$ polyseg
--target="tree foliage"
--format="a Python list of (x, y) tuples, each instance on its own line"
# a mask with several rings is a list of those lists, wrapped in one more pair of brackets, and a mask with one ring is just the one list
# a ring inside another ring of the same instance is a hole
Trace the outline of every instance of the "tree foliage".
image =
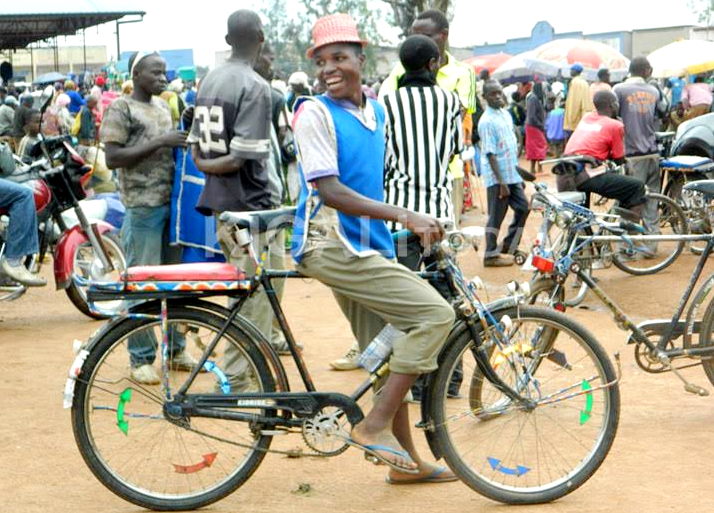
[(704, 23), (708, 27), (710, 26), (712, 19), (712, 14), (714, 11), (714, 0), (689, 0), (689, 7), (696, 16), (697, 14), (697, 21), (700, 23)]
[(380, 0), (390, 6), (392, 10), (392, 24), (401, 30), (401, 36), (406, 37), (409, 33), (410, 28), (416, 18), (417, 14), (429, 9), (435, 9), (445, 13), (451, 18), (453, 6), (451, 0)]
[(367, 59), (365, 72), (368, 76), (376, 67), (374, 56), (376, 46), (385, 42), (379, 30), (378, 22), (382, 17), (379, 9), (374, 9), (374, 2), (369, 0), (300, 0), (297, 12), (289, 12), (285, 0), (262, 0), (260, 11), (268, 20), (264, 29), (266, 39), (275, 51), (274, 69), (284, 78), (294, 71), (299, 70), (310, 71), (311, 65), (305, 57), (305, 53), (311, 42), (311, 27), (318, 18), (331, 14), (345, 12), (351, 14), (356, 21), (362, 37), (370, 43), (365, 51)]

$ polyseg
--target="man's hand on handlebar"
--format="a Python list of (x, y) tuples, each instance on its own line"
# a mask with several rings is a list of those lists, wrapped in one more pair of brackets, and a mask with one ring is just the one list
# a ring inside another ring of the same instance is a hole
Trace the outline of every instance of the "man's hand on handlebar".
[(433, 244), (442, 240), (446, 234), (444, 229), (439, 221), (431, 217), (413, 212), (410, 212), (407, 217), (404, 223), (408, 230), (420, 237), (422, 246), (427, 254)]

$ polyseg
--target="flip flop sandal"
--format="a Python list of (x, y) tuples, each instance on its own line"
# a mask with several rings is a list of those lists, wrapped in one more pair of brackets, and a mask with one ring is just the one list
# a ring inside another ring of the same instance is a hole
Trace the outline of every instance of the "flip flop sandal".
[(386, 483), (393, 485), (402, 485), (426, 483), (438, 483), (453, 482), (458, 480), (458, 477), (454, 475), (443, 475), (448, 469), (442, 466), (439, 466), (429, 475), (407, 479), (401, 479), (397, 480), (393, 479), (388, 475), (385, 479)]
[(396, 455), (411, 462), (411, 458), (407, 452), (394, 449), (394, 448), (378, 444), (366, 445), (356, 442), (352, 438), (348, 438), (344, 441), (349, 445), (350, 445), (365, 452), (365, 458), (374, 463), (375, 459), (380, 465), (380, 463), (388, 466), (400, 472), (415, 475), (419, 473), (419, 470), (401, 466), (390, 461), (377, 451), (381, 451)]

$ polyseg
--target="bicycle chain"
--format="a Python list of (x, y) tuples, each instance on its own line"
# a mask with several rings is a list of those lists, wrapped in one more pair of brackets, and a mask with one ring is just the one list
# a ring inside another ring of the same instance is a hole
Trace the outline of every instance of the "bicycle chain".
[[(314, 451), (308, 452), (300, 448), (292, 450), (266, 449), (256, 447), (253, 445), (237, 442), (206, 433), (200, 430), (188, 426), (187, 430), (214, 440), (236, 446), (257, 451), (267, 453), (282, 454), (291, 458), (312, 457), (326, 458), (331, 456)], [(294, 434), (299, 434), (301, 431), (286, 431), (287, 433)]]

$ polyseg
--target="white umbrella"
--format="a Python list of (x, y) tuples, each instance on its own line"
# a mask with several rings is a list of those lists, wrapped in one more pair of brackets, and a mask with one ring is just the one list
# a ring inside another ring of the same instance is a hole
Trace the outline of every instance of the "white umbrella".
[(506, 82), (510, 82), (532, 80), (534, 73), (527, 65), (526, 59), (530, 57), (533, 52), (524, 52), (513, 57), (497, 68), (491, 75), (492, 78)]
[(675, 77), (706, 72), (714, 69), (714, 42), (697, 40), (681, 40), (669, 44), (652, 52), (647, 57), (653, 69), (653, 76), (658, 78)]

